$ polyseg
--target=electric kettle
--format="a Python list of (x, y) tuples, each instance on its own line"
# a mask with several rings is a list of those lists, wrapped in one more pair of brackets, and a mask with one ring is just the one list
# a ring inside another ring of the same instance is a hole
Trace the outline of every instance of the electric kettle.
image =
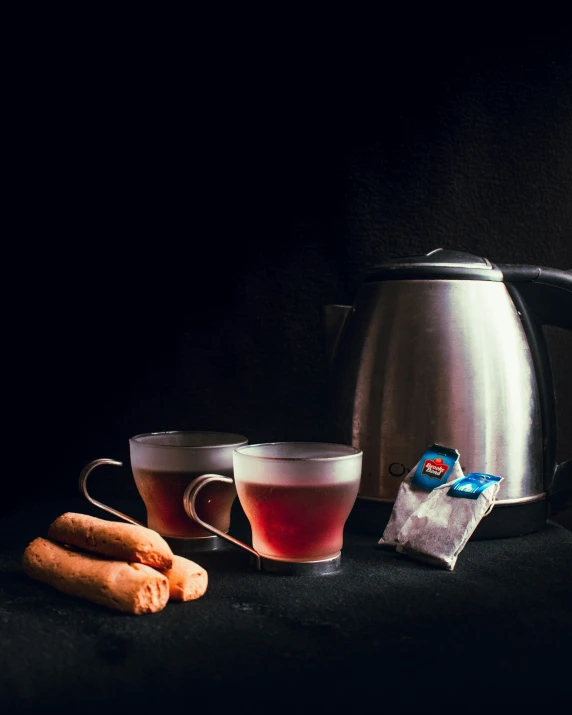
[[(391, 511), (401, 482), (429, 445), (435, 443), (458, 449), (463, 472), (481, 472), (504, 477), (494, 510), (480, 524), (473, 538), (492, 538), (522, 534), (540, 529), (545, 523), (557, 467), (555, 459), (556, 435), (555, 395), (547, 347), (541, 329), (544, 324), (572, 330), (572, 272), (548, 268), (519, 265), (494, 265), (487, 259), (459, 251), (438, 249), (427, 254), (391, 260), (369, 271), (353, 306), (325, 306), (323, 313), (325, 335), (331, 370), (332, 439), (362, 449), (363, 463), (359, 495), (347, 525), (380, 536)], [(562, 466), (562, 474), (570, 472), (571, 461)]]

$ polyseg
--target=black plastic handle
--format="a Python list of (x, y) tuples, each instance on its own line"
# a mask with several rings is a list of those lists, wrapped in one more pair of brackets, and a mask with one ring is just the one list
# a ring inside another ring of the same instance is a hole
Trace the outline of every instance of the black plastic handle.
[(565, 329), (572, 330), (572, 271), (541, 267), (518, 265), (497, 265), (503, 275), (505, 282), (513, 284), (536, 316), (541, 325), (549, 325)]
[(555, 458), (556, 454), (556, 420), (555, 399), (551, 368), (545, 341), (541, 329), (544, 324), (572, 331), (572, 271), (524, 265), (496, 265), (501, 271), (508, 290), (520, 315), (529, 343), (538, 383), (544, 439), (544, 479), (545, 487), (550, 496), (551, 511), (554, 514), (572, 503), (572, 460), (568, 460), (557, 467)]

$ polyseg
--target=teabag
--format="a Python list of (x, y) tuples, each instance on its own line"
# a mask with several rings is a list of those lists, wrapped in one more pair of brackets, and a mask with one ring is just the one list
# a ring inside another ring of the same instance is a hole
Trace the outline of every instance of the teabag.
[(456, 450), (434, 444), (425, 451), (423, 456), (401, 483), (395, 503), (382, 537), (377, 546), (395, 548), (397, 545), (397, 536), (400, 529), (411, 515), (427, 498), (433, 489), (464, 476), (458, 461), (459, 454)]
[(482, 518), (492, 510), (503, 477), (474, 473), (462, 477), (451, 484), (446, 484), (433, 490), (404, 523), (397, 535), (397, 551), (426, 562), (443, 567), (452, 571), (459, 555)]

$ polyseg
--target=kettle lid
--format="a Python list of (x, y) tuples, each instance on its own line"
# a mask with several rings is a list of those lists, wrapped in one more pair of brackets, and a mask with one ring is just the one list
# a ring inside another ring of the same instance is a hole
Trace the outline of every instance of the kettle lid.
[(383, 264), (376, 266), (367, 273), (366, 281), (371, 282), (383, 280), (436, 279), (463, 280), (481, 280), (503, 282), (503, 276), (500, 270), (486, 259), (469, 253), (453, 250), (438, 248), (424, 255), (402, 257), (390, 260)]

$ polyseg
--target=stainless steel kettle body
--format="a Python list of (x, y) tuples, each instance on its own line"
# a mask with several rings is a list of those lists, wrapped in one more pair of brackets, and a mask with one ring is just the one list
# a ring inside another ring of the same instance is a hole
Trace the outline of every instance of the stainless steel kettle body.
[[(563, 274), (545, 291), (537, 286), (538, 300), (525, 302), (518, 288), (519, 283), (532, 285), (542, 269), (531, 267), (505, 267), (505, 272), (518, 279), (510, 284), (501, 268), (473, 255), (438, 249), (427, 256), (398, 260), (377, 268), (364, 283), (353, 307), (331, 306), (327, 312), (332, 354), (333, 431), (335, 439), (363, 449), (362, 482), (351, 522), (381, 535), (383, 517), (388, 517), (402, 479), (417, 462), (428, 445), (437, 443), (458, 449), (463, 472), (479, 471), (504, 477), (496, 506), (497, 517), (487, 520), (488, 533), (483, 536), (510, 535), (538, 529), (546, 520), (546, 499), (554, 472), (555, 431), (554, 398), (549, 362), (540, 326), (548, 320), (542, 311), (557, 316), (551, 322), (568, 328), (572, 322), (572, 274), (550, 270), (550, 275)], [(521, 505), (519, 512), (497, 514), (502, 507)], [(528, 306), (532, 301), (540, 304), (536, 314)], [(507, 515), (514, 516), (513, 524), (507, 523)]]

